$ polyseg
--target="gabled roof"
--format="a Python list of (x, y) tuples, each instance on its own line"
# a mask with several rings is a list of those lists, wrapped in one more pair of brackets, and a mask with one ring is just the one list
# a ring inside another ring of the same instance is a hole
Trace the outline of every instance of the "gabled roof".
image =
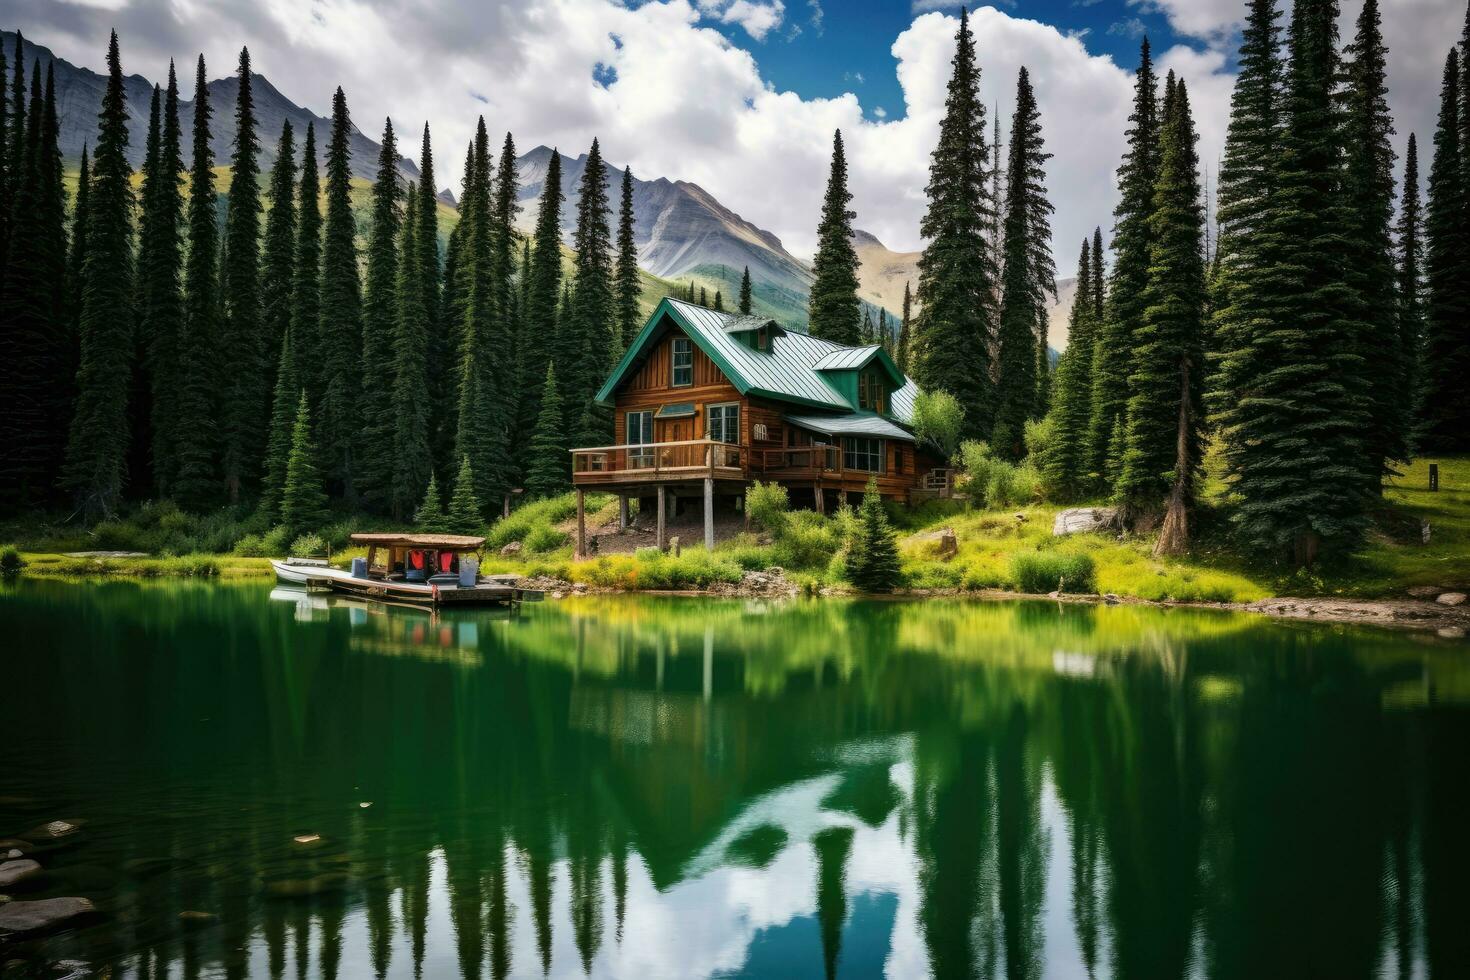
[(863, 436), (909, 442), (915, 442), (913, 435), (887, 419), (869, 412), (851, 413), (829, 415), (813, 414), (785, 414), (785, 420), (803, 428), (829, 436)]
[(902, 386), (907, 380), (888, 354), (878, 344), (859, 347), (843, 347), (823, 357), (814, 367), (819, 371), (837, 371), (860, 370), (876, 359), (884, 369), (894, 385)]
[[(720, 312), (666, 297), (660, 303), (598, 392), (597, 402), (610, 406), (617, 387), (640, 360), (644, 352), (667, 332), (666, 322), (675, 323), (713, 361), (742, 395), (754, 395), (812, 408), (849, 412), (854, 408), (818, 365), (857, 353), (862, 365), (879, 356), (899, 387), (892, 396), (892, 413), (901, 423), (911, 419), (914, 387), (898, 370), (886, 353), (877, 347), (854, 348), (783, 329), (769, 320)], [(773, 325), (768, 351), (755, 350), (733, 335), (768, 324)]]

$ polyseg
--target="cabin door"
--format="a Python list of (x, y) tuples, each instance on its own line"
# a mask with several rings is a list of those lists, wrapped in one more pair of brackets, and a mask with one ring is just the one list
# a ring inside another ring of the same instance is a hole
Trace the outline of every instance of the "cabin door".
[[(656, 442), (666, 443), (688, 441), (695, 438), (693, 433), (694, 419), (689, 417), (663, 420), (656, 420)], [(701, 447), (685, 446), (677, 446), (661, 451), (661, 464), (667, 466), (678, 466), (693, 465), (695, 452)]]

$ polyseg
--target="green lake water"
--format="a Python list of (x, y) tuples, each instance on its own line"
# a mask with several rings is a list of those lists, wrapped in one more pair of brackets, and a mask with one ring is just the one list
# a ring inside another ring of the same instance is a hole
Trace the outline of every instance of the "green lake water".
[[(99, 912), (70, 930), (0, 947), (19, 975), (55, 976), (45, 964), (78, 960), (117, 977), (971, 977), (1470, 977), (1470, 646), (1429, 637), (1185, 610), (954, 601), (788, 603), (649, 597), (582, 598), (499, 611), (442, 614), (359, 604), (264, 585), (19, 582), (0, 595), (0, 838), (60, 817), (82, 825), (65, 846), (39, 853), (46, 875), (12, 888), (14, 899), (86, 895)], [(180, 920), (184, 910), (218, 917), (198, 926)]]

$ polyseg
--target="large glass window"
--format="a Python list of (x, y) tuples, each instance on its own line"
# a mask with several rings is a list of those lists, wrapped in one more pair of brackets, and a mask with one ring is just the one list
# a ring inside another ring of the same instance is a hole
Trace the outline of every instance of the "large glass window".
[(739, 444), (740, 438), (739, 403), (713, 405), (707, 406), (707, 438), (718, 441), (734, 444)]
[[(653, 413), (649, 411), (630, 411), (625, 414), (625, 443), (630, 444), (647, 445), (653, 442)], [(628, 451), (628, 468), (652, 467), (654, 461), (654, 454), (651, 448)]]
[(693, 382), (693, 354), (692, 341), (686, 337), (675, 337), (672, 342), (672, 373), (671, 384), (675, 387), (690, 386)]
[(883, 452), (883, 440), (861, 437), (844, 437), (843, 444), (844, 468), (877, 473), (882, 472)]

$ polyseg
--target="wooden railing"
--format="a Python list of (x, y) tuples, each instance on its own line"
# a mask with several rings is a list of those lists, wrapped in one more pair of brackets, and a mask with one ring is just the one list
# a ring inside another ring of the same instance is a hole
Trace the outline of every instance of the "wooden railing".
[(776, 477), (794, 478), (802, 476), (814, 476), (825, 473), (841, 473), (843, 469), (842, 451), (836, 446), (787, 447), (779, 450), (763, 450), (756, 454), (755, 463), (761, 474)]
[(572, 449), (574, 481), (580, 476), (585, 482), (621, 477), (651, 480), (679, 474), (698, 476), (701, 471), (709, 473), (719, 469), (746, 470), (748, 458), (747, 447), (708, 439), (629, 444)]

